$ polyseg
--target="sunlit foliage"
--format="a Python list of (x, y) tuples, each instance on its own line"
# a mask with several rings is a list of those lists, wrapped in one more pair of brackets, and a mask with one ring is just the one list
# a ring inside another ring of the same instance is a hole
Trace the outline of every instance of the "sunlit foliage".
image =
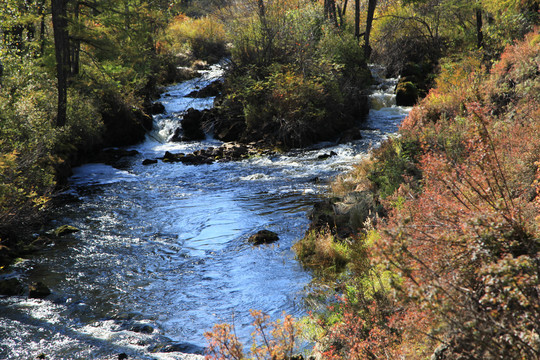
[(213, 331), (205, 333), (206, 338), (210, 341), (206, 354), (206, 359), (230, 359), (234, 360), (249, 359), (265, 360), (280, 359), (292, 359), (300, 343), (300, 327), (292, 316), (284, 314), (283, 319), (271, 322), (269, 316), (257, 310), (251, 310), (251, 315), (253, 319), (252, 325), (254, 329), (252, 336), (252, 342), (249, 351), (245, 352), (242, 344), (238, 339), (234, 332), (234, 327), (228, 324), (218, 324), (214, 326)]

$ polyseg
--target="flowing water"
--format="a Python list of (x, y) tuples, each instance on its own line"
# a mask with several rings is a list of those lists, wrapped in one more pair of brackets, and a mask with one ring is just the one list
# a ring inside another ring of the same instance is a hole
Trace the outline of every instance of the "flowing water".
[[(183, 96), (220, 76), (218, 67), (209, 71), (200, 78), (170, 87), (160, 99), (166, 107), (166, 114), (155, 116), (155, 129), (142, 144), (128, 148), (138, 150), (140, 155), (123, 159), (116, 167), (100, 164), (88, 164), (74, 170), (66, 197), (70, 200), (58, 210), (57, 219), (50, 227), (69, 224), (82, 230), (15, 266), (14, 272), (29, 282), (42, 281), (50, 287), (52, 294), (44, 300), (15, 297), (0, 298), (0, 359), (30, 359), (44, 353), (50, 359), (116, 358), (123, 353), (131, 358), (152, 359), (178, 359), (194, 356), (181, 354), (205, 346), (204, 332), (211, 329), (214, 323), (228, 321), (236, 326), (238, 336), (246, 341), (251, 331), (249, 309), (261, 309), (275, 319), (285, 311), (299, 317), (306, 313), (302, 299), (303, 291), (312, 276), (295, 261), (291, 247), (304, 233), (308, 226), (307, 213), (312, 205), (325, 190), (327, 180), (348, 169), (397, 128), (409, 109), (393, 106), (392, 92), (396, 79), (382, 80), (377, 75), (378, 68), (373, 67), (374, 75), (380, 80), (373, 89), (372, 106), (362, 140), (342, 145), (325, 144), (306, 150), (233, 162), (197, 166), (161, 162), (147, 166), (142, 165), (142, 159), (162, 157), (165, 151), (185, 153), (221, 144), (214, 140), (185, 143), (166, 142), (181, 121), (183, 111), (190, 107), (201, 109), (210, 107), (214, 99), (191, 99)], [(280, 240), (272, 245), (252, 246), (246, 241), (249, 236), (262, 228), (278, 232)], [(332, 151), (338, 154), (324, 160), (317, 158)]]

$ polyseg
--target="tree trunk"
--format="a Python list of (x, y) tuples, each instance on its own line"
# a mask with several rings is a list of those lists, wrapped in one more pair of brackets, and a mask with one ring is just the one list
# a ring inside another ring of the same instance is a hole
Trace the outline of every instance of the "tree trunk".
[(262, 20), (265, 16), (265, 10), (264, 1), (262, 0), (258, 0), (257, 4), (258, 4), (259, 15)]
[(77, 33), (71, 45), (71, 60), (70, 58), (71, 66), (71, 70), (70, 75), (75, 76), (79, 74), (80, 64), (80, 47), (81, 41), (79, 40), (80, 34), (80, 27), (79, 20), (80, 6), (79, 1), (76, 1), (74, 5), (75, 6), (74, 11), (74, 21), (77, 28)]
[(476, 10), (476, 18), (477, 38), (477, 48), (480, 49), (484, 46), (483, 40), (483, 32), (482, 27), (483, 29), (482, 11), (479, 7)]
[(355, 36), (357, 40), (358, 42), (360, 38), (360, 0), (355, 0)]
[(368, 3), (368, 7), (366, 25), (366, 30), (364, 34), (364, 53), (366, 60), (370, 57), (371, 53), (370, 40), (370, 36), (375, 9), (377, 4), (377, 0), (369, 0)]
[(343, 27), (344, 23), (344, 17), (346, 12), (348, 0), (345, 0), (343, 5), (343, 9), (339, 4), (336, 4), (337, 8), (337, 13), (339, 17), (339, 26), (342, 27)]
[(337, 11), (336, 0), (330, 0), (331, 6), (331, 19), (334, 24), (335, 27), (338, 27), (338, 20)]
[(66, 122), (67, 102), (67, 85), (68, 75), (70, 71), (70, 61), (69, 40), (67, 14), (67, 0), (51, 0), (51, 7), (54, 37), (55, 51), (57, 66), (57, 78), (58, 82), (57, 86), (58, 92), (58, 104), (56, 124), (59, 127), (64, 126)]

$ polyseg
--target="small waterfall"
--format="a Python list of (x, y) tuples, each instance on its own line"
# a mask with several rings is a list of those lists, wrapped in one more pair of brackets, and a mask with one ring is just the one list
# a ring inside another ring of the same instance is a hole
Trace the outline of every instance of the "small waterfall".
[(384, 78), (383, 74), (385, 69), (382, 65), (371, 64), (369, 67), (375, 83), (371, 87), (370, 102), (371, 100), (371, 108), (377, 110), (384, 108), (390, 108), (396, 106), (395, 95), (395, 89), (398, 82), (399, 78)]
[(199, 110), (208, 109), (213, 107), (214, 97), (196, 98), (186, 96), (195, 91), (200, 90), (223, 77), (225, 64), (220, 63), (210, 67), (208, 70), (203, 70), (199, 71), (202, 76), (169, 87), (167, 92), (163, 94), (159, 100), (165, 107), (165, 114), (154, 115), (154, 125), (153, 129), (147, 136), (148, 139), (163, 143), (169, 142), (173, 137), (179, 128), (184, 114), (187, 109), (192, 108)]

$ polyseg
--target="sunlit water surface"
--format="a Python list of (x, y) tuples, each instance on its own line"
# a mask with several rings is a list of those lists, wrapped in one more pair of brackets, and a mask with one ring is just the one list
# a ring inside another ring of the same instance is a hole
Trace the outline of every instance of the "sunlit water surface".
[[(241, 339), (248, 339), (251, 331), (249, 309), (261, 309), (275, 319), (285, 312), (301, 317), (307, 311), (302, 300), (303, 290), (312, 277), (295, 260), (291, 247), (304, 233), (308, 225), (307, 212), (326, 188), (326, 181), (351, 167), (397, 128), (409, 109), (393, 106), (395, 79), (380, 82), (373, 88), (372, 107), (361, 141), (341, 145), (323, 144), (310, 150), (233, 162), (196, 166), (160, 162), (146, 167), (141, 164), (143, 159), (163, 156), (165, 151), (184, 152), (221, 144), (214, 140), (185, 143), (170, 143), (165, 141), (173, 134), (186, 108), (204, 109), (211, 106), (214, 99), (191, 99), (183, 96), (220, 76), (220, 68), (214, 68), (201, 78), (168, 88), (161, 99), (166, 107), (166, 114), (155, 116), (155, 129), (142, 144), (128, 148), (138, 150), (141, 155), (124, 159), (117, 168), (102, 164), (88, 164), (74, 170), (67, 204), (58, 210), (57, 219), (50, 227), (69, 223), (82, 230), (17, 266), (15, 270), (31, 281), (42, 281), (50, 287), (53, 294), (44, 300), (15, 297), (0, 299), (0, 358), (24, 359), (46, 354), (48, 359), (110, 358), (124, 352), (132, 358), (178, 359), (186, 357), (179, 352), (158, 352), (166, 344), (185, 343), (202, 347), (206, 345), (204, 334), (217, 322), (233, 322)], [(253, 247), (247, 241), (249, 236), (262, 228), (278, 232), (280, 239), (276, 244)], [(332, 151), (338, 154), (323, 161), (317, 157)]]

